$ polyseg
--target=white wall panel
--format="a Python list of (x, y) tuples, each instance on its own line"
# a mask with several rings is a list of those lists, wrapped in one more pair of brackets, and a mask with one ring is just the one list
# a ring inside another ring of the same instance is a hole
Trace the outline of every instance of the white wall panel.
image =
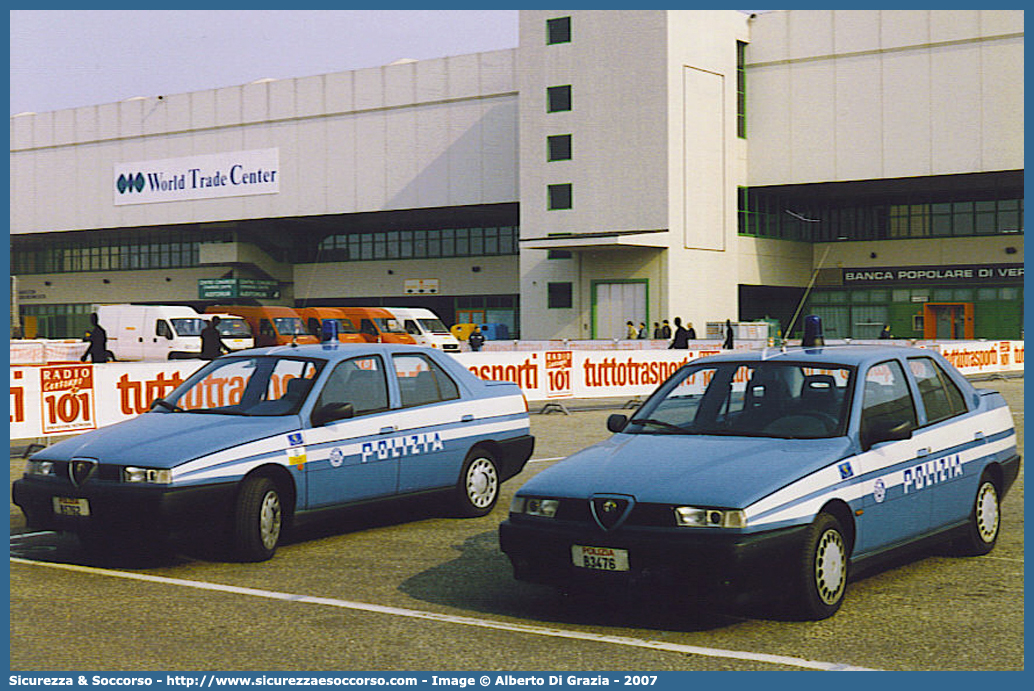
[(354, 72), (342, 72), (325, 75), (325, 100), (327, 113), (351, 112), (354, 108)]
[(415, 98), (418, 103), (432, 102), (442, 100), (447, 96), (448, 80), (447, 62), (445, 58), (422, 61), (415, 64)]
[(967, 43), (931, 48), (931, 169), (934, 174), (962, 173), (981, 169), (982, 129), (981, 109), (975, 105), (981, 102), (980, 85), (981, 60), (979, 46)]
[(404, 105), (411, 105), (414, 101), (415, 95), (416, 63), (405, 63), (397, 65), (392, 65), (384, 68), (384, 107), (394, 107)]
[(268, 110), (269, 118), (275, 121), (297, 117), (296, 92), (296, 79), (285, 79), (267, 82), (267, 91), (269, 102)]
[(833, 61), (826, 60), (819, 62), (804, 62), (794, 65), (791, 70), (789, 95), (790, 101), (792, 132), (790, 142), (791, 147), (792, 175), (795, 179), (836, 179), (836, 127), (835, 106), (836, 80)]
[(384, 105), (383, 67), (357, 70), (353, 72), (354, 84), (354, 108), (359, 111), (380, 108)]
[(833, 32), (833, 10), (815, 10), (803, 13), (790, 24), (788, 31), (789, 45), (788, 58), (792, 60), (810, 57), (831, 55), (834, 49)]
[(52, 146), (54, 141), (53, 136), (53, 125), (55, 113), (51, 112), (36, 114), (32, 127), (32, 132), (33, 138), (32, 145), (39, 148)]
[(483, 178), (480, 184), (482, 203), (504, 202), (518, 198), (517, 181), (519, 173), (516, 142), (517, 134), (518, 105), (516, 99), (490, 99), (482, 101), (481, 144), (481, 168), (483, 172)]
[(881, 10), (881, 47), (887, 49), (926, 44), (930, 37), (929, 10)]
[(356, 211), (373, 211), (383, 209), (386, 203), (385, 192), (386, 143), (385, 120), (383, 112), (364, 113), (356, 119), (356, 156), (357, 160), (356, 193)]
[(297, 117), (317, 117), (327, 112), (325, 102), (325, 93), (326, 85), (324, 75), (305, 77), (293, 80), (295, 88), (296, 112)]
[(722, 75), (686, 67), (683, 72), (684, 108), (684, 169), (685, 173), (684, 244), (685, 248), (720, 250), (725, 249), (725, 161), (724, 80)]
[(55, 112), (53, 119), (53, 145), (60, 146), (66, 145), (76, 140), (75, 121), (75, 110), (69, 109)]
[(326, 124), (326, 145), (324, 157), (326, 162), (327, 200), (327, 211), (331, 213), (351, 213), (358, 210), (356, 202), (357, 197), (356, 126), (357, 116), (342, 116), (329, 119)]
[(927, 175), (931, 174), (930, 87), (929, 78), (930, 60), (928, 51), (917, 52), (909, 51), (882, 55), (882, 77), (884, 88), (883, 111), (884, 135), (883, 147), (884, 167), (882, 174), (887, 177), (902, 177)]
[(993, 170), (1022, 169), (1024, 165), (1024, 58), (1023, 38), (1018, 38), (987, 44), (981, 49), (981, 65), (985, 74), (995, 75), (996, 79), (986, 79), (983, 84), (981, 109), (984, 135), (982, 142), (984, 169)]
[(205, 91), (195, 92), (190, 94), (191, 127), (194, 129), (202, 129), (215, 126), (217, 122), (216, 107), (217, 94), (215, 90), (207, 90)]
[(259, 123), (270, 119), (268, 82), (257, 82), (241, 86), (241, 121), (246, 124)]
[[(415, 159), (412, 154), (416, 147), (416, 129), (417, 115), (412, 108), (388, 110), (384, 114), (386, 138), (385, 208), (397, 209), (414, 208), (419, 206), (418, 188), (414, 183), (418, 170)], [(412, 79), (406, 80), (412, 87)]]
[(835, 59), (835, 143), (836, 180), (853, 180), (878, 177), (882, 169), (882, 86), (879, 70), (872, 70), (872, 58), (863, 56)]
[(244, 87), (236, 86), (218, 89), (215, 93), (216, 102), (215, 106), (216, 118), (215, 126), (229, 126), (241, 124), (242, 114), (242, 92)]
[(880, 47), (880, 12), (871, 10), (836, 10), (833, 14), (833, 48), (838, 54), (876, 50)]
[[(416, 120), (416, 144), (412, 153), (416, 171), (414, 182), (416, 187), (417, 205), (421, 207), (429, 207), (438, 205), (448, 197), (450, 175), (448, 150), (449, 142), (449, 112), (453, 106), (442, 104), (435, 104), (421, 107), (419, 116)], [(425, 80), (425, 86), (430, 87), (434, 80)], [(444, 89), (444, 71), (439, 85)]]
[(449, 187), (446, 205), (481, 204), (480, 184), (482, 177), (481, 141), (481, 105), (474, 100), (455, 104), (450, 108), (448, 140), (450, 144), (448, 151)]
[[(166, 118), (165, 122), (170, 131), (179, 132), (189, 130), (192, 125), (192, 94), (177, 94), (163, 96), (163, 103), (160, 107), (166, 111)], [(92, 137), (84, 136), (84, 140)]]
[(791, 104), (786, 95), (790, 92), (790, 67), (784, 63), (750, 70), (747, 75), (747, 127), (749, 156), (748, 161), (748, 181), (750, 185), (776, 184), (793, 179), (791, 175)]

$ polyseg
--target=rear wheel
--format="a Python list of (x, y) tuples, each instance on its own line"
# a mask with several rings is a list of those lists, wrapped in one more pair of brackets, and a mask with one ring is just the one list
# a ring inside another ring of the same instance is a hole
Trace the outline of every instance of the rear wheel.
[(966, 556), (977, 556), (989, 553), (995, 546), (1000, 529), (1001, 518), (1000, 499), (997, 485), (986, 471), (982, 476), (977, 490), (965, 535), (957, 540), (953, 546), (958, 554)]
[(276, 485), (271, 479), (264, 477), (246, 478), (238, 496), (233, 521), (233, 548), (238, 558), (244, 561), (266, 561), (274, 555), (280, 538), (283, 525), (283, 511), (279, 491)]
[(796, 603), (800, 616), (809, 619), (824, 619), (835, 613), (841, 606), (846, 590), (848, 565), (847, 544), (842, 526), (834, 516), (821, 512), (809, 528), (800, 561), (798, 565)]
[(488, 450), (477, 448), (471, 451), (463, 467), (455, 492), (455, 505), (458, 513), (463, 516), (474, 517), (487, 515), (493, 509), (498, 498), (500, 481), (495, 458)]

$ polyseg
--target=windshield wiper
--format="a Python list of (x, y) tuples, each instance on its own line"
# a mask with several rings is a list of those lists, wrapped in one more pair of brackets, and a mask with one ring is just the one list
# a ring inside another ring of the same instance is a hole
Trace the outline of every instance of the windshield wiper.
[(685, 428), (660, 420), (649, 418), (644, 418), (640, 419), (634, 418), (629, 421), (631, 425), (634, 424), (654, 426), (681, 434), (688, 432)]

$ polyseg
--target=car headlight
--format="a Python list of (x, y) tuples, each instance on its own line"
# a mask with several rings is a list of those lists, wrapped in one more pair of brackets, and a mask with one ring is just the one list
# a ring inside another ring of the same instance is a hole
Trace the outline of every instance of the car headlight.
[(744, 511), (683, 506), (674, 508), (676, 524), (683, 527), (710, 527), (733, 528), (743, 528), (747, 526), (747, 519)]
[(124, 467), (122, 474), (123, 482), (130, 483), (169, 484), (172, 482), (172, 471), (168, 469), (145, 468), (139, 467)]
[(546, 498), (528, 497), (515, 496), (511, 504), (510, 513), (523, 514), (551, 518), (555, 516), (559, 507), (559, 500)]
[(25, 473), (29, 475), (51, 476), (55, 475), (55, 470), (53, 462), (49, 461), (39, 461), (29, 460), (26, 466)]

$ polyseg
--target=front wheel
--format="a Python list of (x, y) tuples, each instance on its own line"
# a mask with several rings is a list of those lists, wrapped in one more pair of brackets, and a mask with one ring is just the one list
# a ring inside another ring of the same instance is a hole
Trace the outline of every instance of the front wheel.
[(263, 477), (256, 477), (245, 480), (238, 496), (233, 519), (233, 549), (240, 560), (256, 562), (268, 560), (274, 555), (280, 538), (283, 525), (283, 512), (279, 490), (271, 479)]
[(1000, 529), (1001, 519), (1000, 499), (997, 485), (986, 471), (982, 476), (977, 490), (965, 535), (954, 542), (955, 552), (964, 556), (977, 556), (989, 553), (995, 546)]
[(846, 590), (848, 565), (847, 546), (843, 529), (836, 517), (822, 512), (809, 528), (798, 568), (797, 603), (800, 615), (808, 619), (825, 619), (832, 615), (841, 607)]
[(500, 481), (496, 462), (493, 455), (485, 449), (478, 448), (471, 451), (464, 465), (455, 491), (456, 495), (455, 502), (457, 511), (462, 517), (477, 517), (487, 515), (494, 507), (498, 498)]

